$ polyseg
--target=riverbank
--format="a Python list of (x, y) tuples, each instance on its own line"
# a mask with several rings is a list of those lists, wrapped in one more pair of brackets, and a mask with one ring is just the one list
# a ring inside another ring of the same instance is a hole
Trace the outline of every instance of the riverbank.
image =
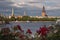
[(57, 22), (55, 21), (9, 21), (12, 22)]

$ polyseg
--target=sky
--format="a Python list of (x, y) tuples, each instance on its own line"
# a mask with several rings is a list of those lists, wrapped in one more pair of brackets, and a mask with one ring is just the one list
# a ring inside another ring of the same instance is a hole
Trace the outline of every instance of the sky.
[(55, 9), (60, 9), (60, 0), (0, 0), (0, 5), (5, 6), (10, 6), (21, 7), (25, 7), (23, 6), (28, 7), (28, 4), (30, 6), (34, 6), (39, 8), (43, 8), (42, 7), (44, 4), (48, 10)]
[[(60, 10), (60, 0), (0, 0), (0, 8), (2, 7), (4, 7), (2, 8), (7, 7), (20, 8), (24, 9), (22, 8), (29, 10), (37, 10), (42, 9), (43, 4), (44, 5), (47, 11), (48, 10), (49, 11), (50, 9), (50, 11), (53, 10), (53, 11), (56, 10), (56, 11), (56, 12), (60, 13), (60, 12), (57, 11), (57, 10)], [(5, 10), (3, 11), (9, 11), (9, 9)], [(52, 14), (54, 12), (50, 13)], [(0, 11), (1, 11), (2, 10), (0, 10)], [(48, 12), (48, 14), (49, 14), (49, 13)]]

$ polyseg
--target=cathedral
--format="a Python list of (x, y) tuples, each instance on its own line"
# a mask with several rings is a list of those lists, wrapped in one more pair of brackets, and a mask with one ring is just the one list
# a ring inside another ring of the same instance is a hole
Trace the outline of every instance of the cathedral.
[(49, 15), (46, 14), (45, 7), (43, 5), (42, 12), (42, 17), (47, 17)]

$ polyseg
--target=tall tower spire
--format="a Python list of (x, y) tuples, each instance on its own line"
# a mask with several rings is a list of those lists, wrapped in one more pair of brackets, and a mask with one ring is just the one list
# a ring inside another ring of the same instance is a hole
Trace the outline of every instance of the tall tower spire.
[(12, 15), (10, 16), (14, 16), (14, 9), (12, 7)]
[(42, 12), (42, 16), (45, 17), (46, 15), (45, 7), (43, 6)]
[(42, 5), (43, 5), (42, 12), (42, 17), (47, 17), (46, 11), (45, 8), (46, 5), (45, 0)]
[(26, 12), (24, 10), (24, 16), (26, 16)]

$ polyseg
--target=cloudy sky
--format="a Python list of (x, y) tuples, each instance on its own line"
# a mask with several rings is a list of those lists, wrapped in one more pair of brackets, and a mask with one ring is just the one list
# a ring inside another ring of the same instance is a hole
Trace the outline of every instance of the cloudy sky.
[[(39, 7), (41, 9), (43, 5), (46, 7), (46, 10), (59, 10), (60, 8), (60, 0), (0, 0), (0, 7), (12, 7), (21, 8), (25, 8), (29, 10), (30, 8), (30, 10), (34, 9), (39, 10)], [(60, 13), (60, 12), (59, 11), (59, 13)]]
[(60, 0), (0, 0), (0, 6), (10, 6), (21, 7), (25, 7), (23, 6), (27, 7), (28, 5), (31, 6), (35, 6), (41, 8), (42, 8), (42, 5), (45, 5), (48, 10), (55, 9), (60, 9)]

